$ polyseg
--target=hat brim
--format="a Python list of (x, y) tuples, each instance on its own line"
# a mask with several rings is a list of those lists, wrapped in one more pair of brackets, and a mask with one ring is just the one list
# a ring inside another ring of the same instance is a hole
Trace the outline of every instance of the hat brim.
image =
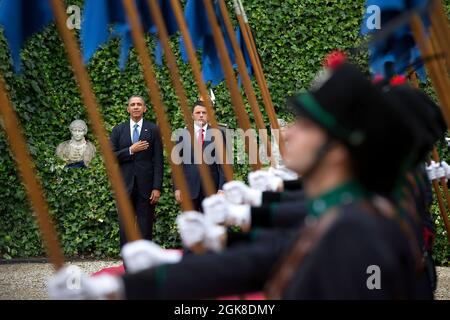
[(322, 107), (312, 93), (308, 92), (302, 92), (297, 95), (288, 98), (286, 103), (288, 107), (295, 116), (299, 118), (308, 118), (314, 122), (331, 136), (353, 147), (358, 146), (365, 140), (365, 136), (360, 130), (351, 131), (341, 125), (336, 118)]

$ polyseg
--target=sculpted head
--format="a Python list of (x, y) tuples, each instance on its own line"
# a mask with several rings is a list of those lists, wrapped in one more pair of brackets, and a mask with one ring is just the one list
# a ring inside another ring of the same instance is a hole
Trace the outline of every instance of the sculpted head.
[(87, 132), (87, 127), (86, 123), (82, 120), (78, 120), (80, 119), (72, 121), (69, 127), (70, 130), (72, 135), (72, 139), (78, 142), (83, 140)]

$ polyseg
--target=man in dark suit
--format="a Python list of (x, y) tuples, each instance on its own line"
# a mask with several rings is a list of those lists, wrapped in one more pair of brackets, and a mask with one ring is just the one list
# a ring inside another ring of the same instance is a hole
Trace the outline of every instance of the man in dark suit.
[[(143, 98), (139, 96), (133, 96), (128, 99), (127, 111), (130, 115), (130, 120), (120, 124), (114, 127), (111, 134), (110, 139), (120, 167), (125, 184), (136, 213), (137, 223), (144, 239), (152, 240), (153, 225), (155, 206), (159, 199), (162, 190), (163, 174), (163, 149), (159, 129), (155, 124), (143, 119), (143, 116), (147, 109)], [(120, 241), (121, 247), (126, 243), (126, 239), (123, 225), (120, 222)]]
[[(205, 155), (204, 161), (208, 166), (217, 192), (222, 192), (222, 187), (225, 181), (222, 167), (216, 156), (215, 143), (215, 137), (213, 128), (208, 123), (208, 117), (207, 110), (203, 101), (197, 101), (194, 105), (192, 111), (192, 118), (194, 122), (194, 138), (202, 148)], [(202, 210), (201, 204), (205, 196), (201, 182), (198, 166), (194, 160), (194, 153), (188, 133), (187, 129), (184, 129), (177, 139), (177, 147), (181, 150), (180, 154), (183, 158), (183, 170), (186, 178), (192, 201), (193, 201), (194, 209), (201, 212)], [(175, 188), (175, 197), (178, 204), (183, 200), (179, 189)], [(183, 157), (183, 150), (191, 150), (190, 157)], [(221, 129), (221, 134), (225, 142), (225, 135)]]

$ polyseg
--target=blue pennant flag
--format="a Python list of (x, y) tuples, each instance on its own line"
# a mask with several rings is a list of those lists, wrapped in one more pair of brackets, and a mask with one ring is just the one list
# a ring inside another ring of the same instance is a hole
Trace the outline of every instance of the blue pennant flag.
[(32, 1), (20, 0), (2, 0), (0, 3), (0, 25), (3, 29), (4, 35), (10, 48), (15, 72), (21, 72), (20, 55), (20, 51), (25, 41), (32, 35), (40, 31), (53, 20), (53, 14), (48, 0), (36, 0)]
[[(121, 0), (85, 0), (85, 3), (81, 29), (81, 40), (84, 63), (88, 63), (97, 50), (112, 38), (117, 36), (120, 40), (120, 47), (119, 66), (122, 71), (125, 67), (126, 63), (132, 43), (131, 28), (128, 22), (126, 14)], [(157, 30), (150, 17), (150, 12), (146, 0), (135, 0), (141, 23), (145, 32), (154, 34)], [(160, 6), (170, 35), (177, 31), (177, 27), (175, 18), (168, 1), (159, 0)], [(155, 52), (157, 62), (161, 64), (162, 58), (162, 51), (158, 40)]]
[[(407, 67), (416, 61), (420, 56), (408, 23), (398, 27), (390, 33), (390, 35), (384, 39), (369, 44), (369, 64), (372, 75), (381, 75), (384, 77), (389, 77), (395, 74), (405, 74)], [(427, 0), (367, 0), (365, 5), (366, 9), (361, 27), (361, 34), (364, 35), (374, 34), (388, 24), (393, 20), (409, 10), (416, 10), (420, 15), (425, 26), (428, 26), (430, 22), (425, 10), (431, 1)], [(424, 70), (418, 70), (419, 78), (423, 80)]]
[[(205, 37), (212, 34), (206, 13), (206, 9), (203, 4), (202, 0), (188, 0), (185, 9), (185, 18), (189, 33), (191, 37), (194, 46), (196, 50), (202, 48), (203, 48), (204, 40)], [(183, 38), (180, 36), (180, 49), (183, 60), (187, 63), (188, 59)]]
[[(202, 75), (205, 82), (209, 82), (210, 80), (212, 86), (218, 85), (224, 78), (224, 74), (221, 65), (217, 49), (214, 40), (212, 31), (204, 5), (203, 0), (188, 0), (185, 9), (185, 17), (189, 32), (196, 50), (202, 50)], [(227, 34), (224, 23), (224, 19), (220, 12), (220, 8), (217, 1), (213, 1), (217, 19), (222, 31), (230, 59), (233, 65), (235, 65), (235, 59), (230, 40)], [(183, 38), (180, 36), (180, 46), (181, 56), (186, 63), (188, 60)]]
[[(245, 65), (246, 63), (247, 72), (251, 79), (253, 72), (252, 64), (251, 61), (250, 56), (241, 31), (239, 25), (236, 29), (236, 36), (238, 43), (239, 46), (244, 57)], [(239, 85), (241, 85), (241, 76), (239, 76)]]
[(381, 76), (384, 78), (389, 78), (396, 74), (394, 70), (393, 72), (393, 66), (395, 63), (395, 58), (393, 54), (387, 54), (382, 57), (382, 58), (371, 61), (370, 60), (369, 70), (371, 74), (377, 76)]
[(83, 60), (86, 65), (96, 52), (101, 46), (109, 40), (110, 36), (109, 25), (112, 23), (116, 23), (120, 20), (123, 30), (122, 32), (126, 32), (125, 15), (118, 16), (119, 13), (123, 11), (119, 1), (111, 1), (108, 5), (108, 0), (85, 0), (81, 25), (81, 34), (80, 36)]
[[(159, 0), (159, 6), (169, 35), (173, 35), (174, 34), (179, 30), (176, 18), (171, 5), (170, 6), (170, 1), (166, 0)], [(153, 24), (151, 28), (151, 33), (156, 33), (157, 31), (156, 25)]]
[[(428, 7), (431, 2), (430, 0), (366, 0), (365, 7), (365, 11), (361, 28), (361, 34), (365, 35), (374, 33), (379, 30), (373, 27), (375, 27), (374, 21), (379, 18), (380, 22), (380, 27), (382, 28), (392, 20), (409, 10), (414, 9), (421, 12), (420, 16), (423, 20), (424, 24), (428, 27), (429, 21), (427, 14), (424, 14), (424, 9)], [(410, 31), (407, 25), (406, 28), (400, 27), (405, 31)], [(381, 17), (374, 17), (379, 12)]]
[(426, 69), (425, 71), (424, 63), (421, 59), (420, 52), (418, 48), (416, 47), (412, 49), (411, 55), (412, 57), (412, 61), (414, 62), (418, 61), (418, 65), (415, 66), (415, 71), (420, 81), (420, 82), (425, 83), (427, 80)]
[(205, 37), (205, 42), (203, 46), (202, 57), (202, 75), (205, 82), (210, 81), (213, 87), (217, 85), (224, 80), (224, 74), (222, 70), (221, 63), (212, 35), (208, 35), (210, 36)]
[[(167, 29), (168, 35), (170, 36), (174, 34), (179, 30), (178, 25), (174, 13), (170, 4), (170, 1), (166, 0), (159, 0), (160, 9)], [(158, 39), (155, 50), (155, 61), (158, 65), (162, 66), (162, 60), (163, 52), (160, 41)], [(151, 33), (156, 34), (158, 30), (154, 24), (151, 29)]]

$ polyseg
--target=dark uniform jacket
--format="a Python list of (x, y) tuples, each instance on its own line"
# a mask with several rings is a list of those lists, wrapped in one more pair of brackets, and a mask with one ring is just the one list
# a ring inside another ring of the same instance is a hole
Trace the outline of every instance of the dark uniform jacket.
[[(410, 243), (395, 221), (381, 216), (367, 206), (361, 206), (358, 202), (338, 207), (335, 219), (313, 245), (300, 264), (294, 266), (294, 272), (282, 294), (282, 298), (287, 299), (416, 299), (433, 298), (428, 287), (421, 287), (424, 273), (416, 273), (416, 262), (411, 251)], [(248, 244), (235, 246), (220, 254), (187, 255), (180, 263), (162, 266), (123, 277), (127, 299), (195, 299), (212, 298), (223, 295), (260, 291), (280, 272), (283, 262), (292, 252), (292, 248), (304, 231), (304, 227), (296, 230), (292, 229), (281, 234), (275, 234), (269, 239)], [(367, 286), (367, 282), (370, 275), (370, 266), (378, 266), (381, 272), (381, 286), (378, 290)]]

